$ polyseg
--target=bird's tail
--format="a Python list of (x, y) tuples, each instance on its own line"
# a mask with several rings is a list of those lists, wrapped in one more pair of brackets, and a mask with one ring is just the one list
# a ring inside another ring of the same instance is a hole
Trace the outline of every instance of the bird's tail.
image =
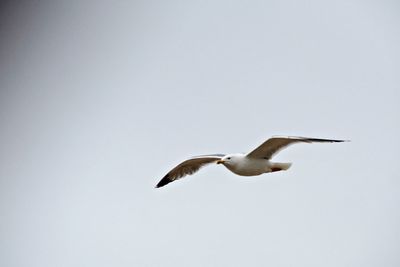
[(289, 169), (291, 167), (292, 163), (273, 163), (271, 167), (271, 170), (272, 172), (285, 170)]

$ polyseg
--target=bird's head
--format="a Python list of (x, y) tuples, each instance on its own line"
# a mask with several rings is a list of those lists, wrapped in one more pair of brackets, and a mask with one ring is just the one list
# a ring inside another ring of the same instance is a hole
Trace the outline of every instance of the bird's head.
[(216, 164), (230, 165), (234, 165), (237, 160), (238, 160), (239, 156), (240, 155), (231, 154), (229, 155), (227, 155), (223, 157), (215, 163), (218, 163)]

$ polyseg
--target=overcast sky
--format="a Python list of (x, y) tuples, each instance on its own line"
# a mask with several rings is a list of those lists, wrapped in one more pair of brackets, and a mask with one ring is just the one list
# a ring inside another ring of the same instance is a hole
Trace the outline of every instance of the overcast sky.
[[(9, 1), (0, 5), (0, 265), (9, 267), (106, 266), (400, 266), (400, 177), (399, 173), (400, 125), (400, 8), (398, 1), (381, 0), (295, 1), (216, 1)], [(220, 165), (210, 166), (191, 176), (159, 189), (153, 187), (176, 164), (190, 156), (212, 153), (248, 152), (272, 135), (296, 135), (323, 138), (350, 139), (351, 143), (295, 145), (277, 155), (275, 161), (294, 162), (290, 170), (253, 177), (236, 176)]]

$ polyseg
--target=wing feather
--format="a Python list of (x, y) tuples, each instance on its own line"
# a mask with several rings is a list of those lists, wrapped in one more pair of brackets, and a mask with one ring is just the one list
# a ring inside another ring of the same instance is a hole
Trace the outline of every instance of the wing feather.
[(221, 154), (213, 154), (211, 155), (205, 155), (193, 157), (189, 159), (182, 162), (175, 167), (162, 178), (156, 186), (158, 188), (166, 185), (187, 175), (191, 175), (198, 171), (202, 167), (208, 164), (213, 163), (221, 159), (225, 155)]
[(294, 136), (274, 136), (263, 143), (258, 147), (246, 155), (247, 157), (271, 159), (271, 157), (284, 148), (292, 144), (297, 143), (302, 143), (323, 142), (331, 143), (334, 142), (345, 142), (346, 140), (325, 139), (317, 138), (298, 137)]

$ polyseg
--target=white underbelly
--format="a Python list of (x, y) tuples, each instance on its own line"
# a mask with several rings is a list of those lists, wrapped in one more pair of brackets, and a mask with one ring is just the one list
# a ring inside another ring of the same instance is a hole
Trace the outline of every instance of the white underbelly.
[(238, 175), (245, 176), (254, 176), (262, 174), (270, 171), (270, 166), (269, 161), (268, 161), (264, 159), (263, 159), (258, 160), (246, 161), (236, 166), (226, 166), (229, 170)]

